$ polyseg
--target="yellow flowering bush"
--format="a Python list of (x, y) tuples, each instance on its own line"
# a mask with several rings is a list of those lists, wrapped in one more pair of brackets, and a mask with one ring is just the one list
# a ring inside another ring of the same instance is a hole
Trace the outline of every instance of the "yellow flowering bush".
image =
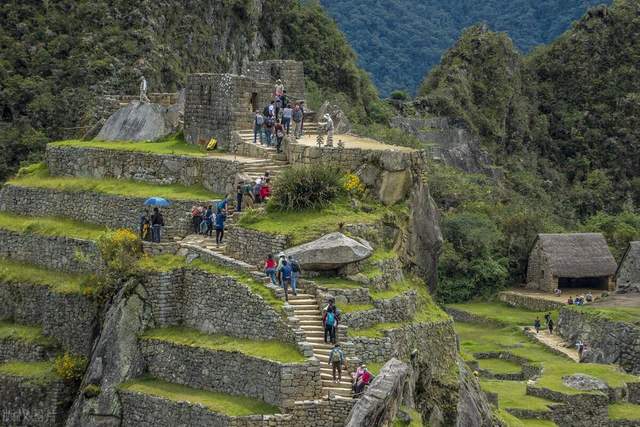
[(360, 178), (354, 174), (350, 173), (345, 176), (343, 187), (346, 191), (353, 195), (360, 195), (364, 193), (366, 189)]
[(66, 381), (76, 381), (81, 379), (87, 363), (87, 359), (81, 356), (76, 356), (66, 352), (64, 354), (56, 357), (53, 368), (56, 375)]
[(128, 271), (135, 264), (142, 254), (142, 243), (137, 234), (127, 229), (119, 229), (114, 231), (109, 231), (103, 234), (98, 240), (97, 244), (101, 254), (107, 265), (111, 269), (117, 271)]

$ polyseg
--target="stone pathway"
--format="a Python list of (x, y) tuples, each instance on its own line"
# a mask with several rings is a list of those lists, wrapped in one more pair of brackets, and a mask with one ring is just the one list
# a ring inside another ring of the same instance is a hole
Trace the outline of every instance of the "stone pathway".
[(326, 397), (331, 393), (344, 397), (351, 398), (351, 377), (347, 371), (343, 369), (342, 381), (339, 383), (334, 383), (332, 377), (332, 368), (328, 365), (329, 359), (329, 354), (333, 345), (324, 343), (324, 331), (322, 321), (322, 316), (317, 299), (311, 294), (300, 294), (289, 297), (289, 302), (294, 308), (294, 314), (299, 320), (301, 329), (304, 331), (306, 341), (312, 345), (314, 356), (320, 361), (323, 396)]
[(571, 346), (558, 335), (550, 335), (548, 330), (541, 330), (537, 335), (534, 330), (530, 332), (529, 335), (545, 346), (551, 349), (555, 352), (563, 355), (577, 363), (580, 362), (577, 349), (575, 346)]

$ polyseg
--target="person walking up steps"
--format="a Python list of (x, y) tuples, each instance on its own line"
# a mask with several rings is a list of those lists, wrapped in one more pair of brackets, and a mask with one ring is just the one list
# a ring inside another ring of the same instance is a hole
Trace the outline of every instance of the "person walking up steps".
[(297, 296), (297, 284), (299, 276), (301, 272), (300, 266), (298, 262), (290, 255), (288, 258), (290, 264), (292, 269), (291, 278), (291, 285), (293, 293), (293, 294)]
[(226, 220), (226, 215), (222, 209), (218, 208), (215, 218), (216, 241), (217, 246), (223, 243), (222, 242), (224, 235), (224, 223)]
[(256, 144), (258, 136), (259, 136), (260, 141), (260, 145), (264, 143), (263, 138), (263, 131), (264, 117), (260, 112), (256, 110), (255, 112), (254, 129), (254, 139), (253, 143)]
[(330, 307), (327, 311), (325, 319), (324, 340), (325, 343), (328, 343), (328, 337), (331, 343), (335, 344), (335, 332), (336, 316), (334, 307)]
[(289, 135), (290, 133), (290, 127), (293, 113), (293, 109), (289, 103), (283, 110), (282, 124), (286, 130), (286, 134)]
[[(343, 366), (347, 370), (346, 360), (343, 352), (341, 349), (339, 344), (335, 344), (329, 355), (329, 365), (332, 366), (332, 375), (334, 383), (341, 383), (341, 378)], [(337, 377), (335, 376), (337, 371)]]
[(291, 283), (291, 276), (292, 270), (290, 265), (283, 256), (280, 268), (279, 266), (280, 277), (285, 296), (285, 301), (289, 302), (288, 301), (288, 288)]
[(292, 114), (292, 118), (294, 122), (294, 138), (298, 140), (301, 136), (301, 124), (303, 116), (303, 113), (301, 109), (299, 104), (296, 104), (293, 110)]
[(275, 287), (276, 283), (276, 269), (277, 265), (275, 260), (272, 254), (269, 254), (266, 261), (264, 266), (265, 270), (265, 274), (271, 279), (271, 282)]

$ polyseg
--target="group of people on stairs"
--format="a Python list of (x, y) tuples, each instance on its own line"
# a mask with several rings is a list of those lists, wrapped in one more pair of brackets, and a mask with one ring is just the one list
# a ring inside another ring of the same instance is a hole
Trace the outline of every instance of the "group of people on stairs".
[(304, 101), (296, 102), (292, 104), (283, 85), (281, 80), (277, 80), (272, 99), (268, 105), (264, 107), (263, 111), (256, 110), (254, 120), (254, 145), (260, 140), (260, 144), (272, 147), (274, 146), (279, 154), (282, 150), (282, 141), (285, 136), (290, 134), (292, 122), (294, 126), (294, 137), (297, 139), (303, 135), (304, 129)]
[(284, 291), (285, 301), (288, 301), (288, 290), (290, 286), (294, 296), (297, 296), (297, 284), (299, 275), (301, 271), (299, 263), (291, 256), (286, 257), (284, 253), (280, 253), (277, 262), (272, 254), (269, 254), (264, 264), (264, 270), (266, 275), (270, 278), (273, 285), (281, 287)]

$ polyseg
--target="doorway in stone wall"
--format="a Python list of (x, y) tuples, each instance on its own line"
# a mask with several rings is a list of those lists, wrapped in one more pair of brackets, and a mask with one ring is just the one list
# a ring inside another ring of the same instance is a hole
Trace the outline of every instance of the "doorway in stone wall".
[(251, 95), (250, 104), (251, 110), (252, 112), (259, 111), (258, 102), (258, 93), (254, 92)]

